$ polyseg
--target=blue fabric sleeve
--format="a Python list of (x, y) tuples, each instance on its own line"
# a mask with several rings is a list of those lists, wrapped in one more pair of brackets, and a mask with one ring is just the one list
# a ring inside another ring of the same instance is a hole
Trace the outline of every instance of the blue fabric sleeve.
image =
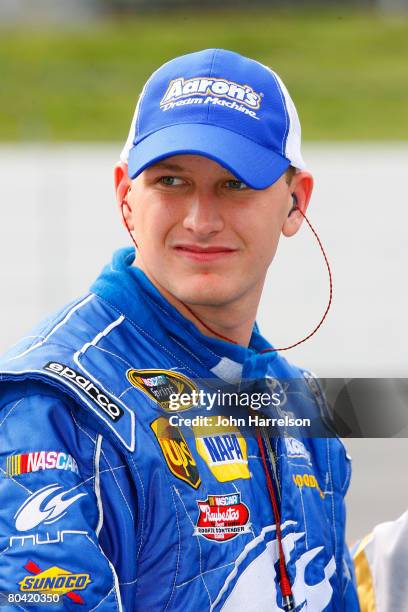
[[(100, 463), (103, 458), (102, 437), (82, 427), (70, 409), (69, 403), (50, 392), (40, 391), (35, 384), (0, 385), (0, 594), (10, 602), (0, 610), (57, 610), (100, 609), (108, 612), (126, 609), (122, 604), (118, 577), (112, 562), (102, 548), (98, 536), (103, 529), (105, 534), (109, 532), (107, 524), (103, 525)], [(60, 603), (50, 608), (45, 598), (53, 593), (58, 595)], [(25, 605), (29, 600), (39, 602), (37, 606)]]

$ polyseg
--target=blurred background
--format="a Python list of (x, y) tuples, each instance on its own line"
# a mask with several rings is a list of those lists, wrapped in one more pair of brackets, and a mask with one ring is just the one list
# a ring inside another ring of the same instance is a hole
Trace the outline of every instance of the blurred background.
[[(310, 341), (286, 355), (291, 360), (308, 367), (323, 377), (407, 377), (407, 274), (408, 249), (405, 181), (408, 165), (408, 0), (327, 0), (321, 4), (301, 0), (253, 0), (249, 2), (233, 0), (215, 1), (161, 0), (0, 0), (0, 202), (1, 307), (0, 352), (26, 333), (37, 320), (85, 290), (116, 248), (129, 243), (116, 211), (111, 173), (127, 134), (139, 92), (151, 72), (171, 57), (211, 46), (231, 49), (270, 65), (283, 78), (298, 108), (303, 130), (304, 156), (317, 181), (309, 215), (326, 246), (334, 277), (334, 302), (326, 324)], [(283, 240), (268, 279), (258, 319), (263, 331), (275, 345), (288, 345), (306, 335), (319, 321), (328, 300), (328, 280), (322, 254), (306, 225), (295, 239)], [(350, 543), (381, 521), (395, 519), (408, 505), (408, 477), (405, 469), (406, 439), (346, 440), (354, 461), (354, 477), (348, 498)]]

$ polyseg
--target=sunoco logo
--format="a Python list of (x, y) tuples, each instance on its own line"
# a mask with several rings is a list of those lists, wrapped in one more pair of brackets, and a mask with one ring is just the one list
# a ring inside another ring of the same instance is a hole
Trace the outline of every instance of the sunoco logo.
[[(168, 110), (173, 107), (175, 102), (185, 99), (196, 100), (200, 98), (207, 98), (206, 102), (208, 103), (212, 101), (211, 97), (222, 98), (227, 101), (231, 101), (247, 107), (252, 110), (259, 109), (261, 101), (261, 95), (256, 92), (248, 85), (244, 85), (224, 79), (218, 78), (208, 78), (198, 77), (185, 80), (182, 76), (170, 82), (167, 90), (160, 103), (160, 107), (164, 110)], [(234, 106), (229, 106), (233, 108), (239, 109)]]
[(68, 380), (85, 393), (112, 421), (116, 422), (123, 416), (124, 412), (117, 404), (113, 402), (111, 398), (99, 389), (95, 384), (80, 373), (65, 365), (57, 362), (50, 362), (44, 366), (44, 369)]
[(74, 603), (83, 605), (86, 603), (80, 594), (74, 591), (84, 590), (91, 582), (89, 573), (73, 573), (57, 566), (53, 566), (43, 571), (34, 561), (30, 560), (23, 568), (31, 574), (26, 576), (18, 583), (21, 592), (51, 593), (62, 595), (67, 597)]

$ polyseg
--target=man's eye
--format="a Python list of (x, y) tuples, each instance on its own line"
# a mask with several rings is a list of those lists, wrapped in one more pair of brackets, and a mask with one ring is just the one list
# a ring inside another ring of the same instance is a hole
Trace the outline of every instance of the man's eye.
[(172, 176), (162, 176), (164, 177), (160, 177), (159, 182), (164, 185), (167, 186), (175, 186), (183, 184), (183, 180), (181, 178)]
[(246, 184), (243, 181), (232, 179), (225, 182), (228, 189), (235, 190), (243, 190), (248, 188)]

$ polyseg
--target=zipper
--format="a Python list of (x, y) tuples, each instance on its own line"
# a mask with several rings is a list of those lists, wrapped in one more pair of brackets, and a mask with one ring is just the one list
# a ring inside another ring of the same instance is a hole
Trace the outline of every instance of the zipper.
[(275, 478), (276, 486), (280, 501), (281, 497), (279, 482), (277, 476), (277, 467), (276, 458), (269, 439), (269, 436), (265, 435), (265, 430), (258, 428), (257, 439), (265, 474), (268, 490), (270, 497), (276, 528), (276, 532), (278, 544), (279, 556), (279, 568), (280, 572), (279, 581), (282, 597), (282, 601), (285, 612), (295, 611), (295, 605), (291, 586), (287, 571), (282, 542), (281, 523), (280, 512), (273, 482), (271, 476), (271, 471), (268, 466), (266, 454), (268, 454)]

